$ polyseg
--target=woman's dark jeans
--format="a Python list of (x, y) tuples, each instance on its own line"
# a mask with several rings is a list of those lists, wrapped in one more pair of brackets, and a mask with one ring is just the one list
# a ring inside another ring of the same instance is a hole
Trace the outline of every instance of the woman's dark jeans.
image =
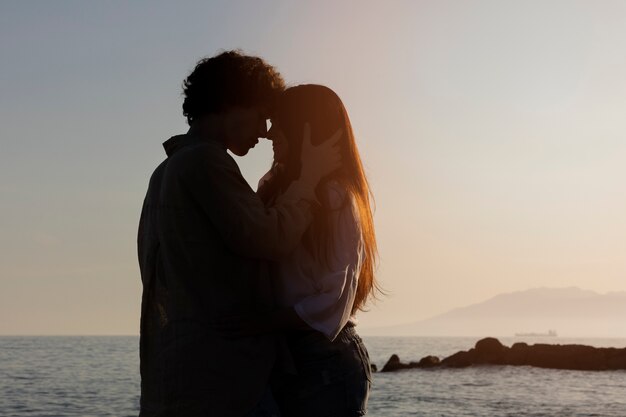
[(273, 392), (283, 417), (335, 417), (362, 416), (366, 414), (368, 397), (371, 384), (371, 374), (369, 356), (363, 342), (352, 325), (347, 325), (331, 343), (322, 333), (315, 331), (299, 332), (288, 337), (288, 342), (298, 375), (278, 375), (272, 385)]

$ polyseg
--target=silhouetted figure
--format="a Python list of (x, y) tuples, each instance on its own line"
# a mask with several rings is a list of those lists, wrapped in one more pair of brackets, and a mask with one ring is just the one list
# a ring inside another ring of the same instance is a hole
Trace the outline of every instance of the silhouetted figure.
[(275, 310), (266, 260), (281, 258), (296, 247), (312, 218), (311, 207), (316, 198), (313, 191), (320, 178), (336, 168), (339, 156), (332, 146), (334, 139), (319, 147), (313, 147), (305, 140), (303, 164), (299, 177), (273, 206), (267, 207), (248, 185), (227, 150), (241, 156), (257, 143), (257, 138), (266, 135), (266, 117), (273, 100), (285, 87), (280, 75), (262, 60), (231, 51), (200, 61), (185, 82), (183, 112), (191, 126), (188, 132), (171, 138), (164, 143), (167, 158), (156, 169), (151, 177), (141, 216), (138, 237), (139, 260), (143, 285), (140, 348), (141, 370), (141, 416), (227, 416), (262, 415), (269, 378), (276, 356), (276, 339), (267, 333), (230, 339), (215, 330), (213, 324), (242, 315), (260, 315)]
[(318, 85), (302, 85), (287, 89), (279, 98), (271, 116), (272, 126), (267, 136), (273, 142), (274, 161), (271, 169), (261, 181), (258, 193), (268, 205), (281, 200), (297, 179), (301, 170), (302, 128), (309, 122), (312, 143), (322, 143), (338, 128), (344, 132), (339, 141), (342, 162), (340, 168), (324, 178), (315, 189), (319, 205), (315, 206), (312, 224), (307, 228), (302, 241), (292, 252), (278, 259), (272, 266), (277, 285), (276, 295), (279, 305), (292, 311), (297, 318), (291, 328), (282, 327), (295, 365), (295, 374), (277, 372), (273, 385), (273, 392), (284, 416), (294, 417), (323, 416), (360, 416), (365, 414), (371, 381), (371, 373), (368, 353), (355, 329), (356, 315), (376, 288), (374, 273), (376, 243), (370, 201), (370, 192), (346, 109), (338, 96), (329, 88)]

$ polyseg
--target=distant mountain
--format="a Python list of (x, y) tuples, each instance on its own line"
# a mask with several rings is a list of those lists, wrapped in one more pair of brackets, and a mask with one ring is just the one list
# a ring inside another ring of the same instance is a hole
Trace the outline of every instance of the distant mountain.
[(573, 287), (566, 288), (539, 288), (498, 295), (483, 302), (455, 309), (429, 319), (403, 325), (366, 329), (362, 329), (361, 333), (373, 335), (457, 336), (512, 336), (516, 333), (543, 333), (553, 328), (560, 336), (579, 337), (626, 337), (626, 292), (613, 292), (602, 294)]

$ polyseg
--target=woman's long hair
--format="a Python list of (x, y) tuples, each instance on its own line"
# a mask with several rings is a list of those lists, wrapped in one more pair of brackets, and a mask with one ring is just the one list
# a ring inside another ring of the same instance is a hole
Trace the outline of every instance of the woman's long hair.
[(363, 309), (368, 299), (376, 295), (380, 290), (375, 278), (375, 268), (377, 260), (377, 248), (371, 204), (373, 199), (355, 141), (353, 132), (347, 112), (339, 97), (329, 88), (319, 85), (300, 85), (286, 89), (277, 101), (272, 112), (272, 123), (276, 123), (285, 135), (288, 143), (288, 153), (287, 160), (280, 164), (273, 161), (271, 178), (260, 186), (258, 193), (264, 202), (268, 203), (285, 190), (291, 182), (299, 178), (301, 169), (300, 158), (304, 125), (309, 122), (311, 129), (311, 141), (315, 146), (327, 139), (341, 127), (344, 131), (339, 143), (342, 163), (339, 169), (322, 180), (316, 190), (317, 197), (321, 204), (321, 208), (315, 211), (312, 225), (303, 238), (303, 244), (316, 258), (328, 264), (335, 245), (330, 214), (331, 210), (328, 193), (325, 186), (327, 181), (335, 180), (345, 188), (347, 195), (342, 204), (353, 205), (353, 210), (359, 225), (363, 254), (356, 295), (351, 314)]

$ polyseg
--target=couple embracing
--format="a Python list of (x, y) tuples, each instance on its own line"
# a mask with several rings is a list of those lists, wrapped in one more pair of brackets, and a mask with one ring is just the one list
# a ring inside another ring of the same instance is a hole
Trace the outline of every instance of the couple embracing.
[[(369, 356), (355, 329), (355, 315), (377, 288), (374, 276), (376, 245), (368, 187), (347, 112), (338, 96), (326, 86), (304, 85), (287, 88), (278, 72), (260, 58), (229, 51), (200, 61), (185, 81), (183, 110), (190, 127), (187, 133), (170, 138), (163, 144), (168, 157), (158, 166), (151, 177), (139, 224), (138, 249), (143, 290), (141, 314), (141, 417), (159, 417), (364, 416), (371, 382)], [(273, 142), (274, 160), (255, 193), (249, 186), (229, 152), (243, 157), (263, 136)], [(266, 120), (272, 121), (268, 132)]]

